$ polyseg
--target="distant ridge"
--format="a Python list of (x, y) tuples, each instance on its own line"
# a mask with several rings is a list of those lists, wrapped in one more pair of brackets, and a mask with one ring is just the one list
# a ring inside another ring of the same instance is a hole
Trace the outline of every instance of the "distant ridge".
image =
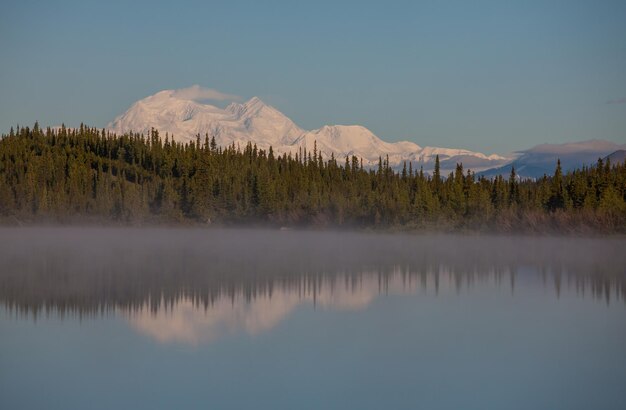
[(540, 178), (545, 174), (550, 176), (554, 173), (557, 160), (560, 160), (564, 171), (574, 170), (585, 165), (594, 165), (598, 159), (603, 158), (612, 153), (621, 152), (626, 149), (626, 144), (617, 144), (609, 141), (599, 140), (590, 140), (578, 142), (559, 144), (546, 144), (538, 145), (530, 149), (519, 152), (519, 156), (508, 164), (481, 172), (480, 174), (490, 178), (499, 175), (506, 177), (510, 175), (512, 167), (515, 167), (516, 174), (524, 178)]

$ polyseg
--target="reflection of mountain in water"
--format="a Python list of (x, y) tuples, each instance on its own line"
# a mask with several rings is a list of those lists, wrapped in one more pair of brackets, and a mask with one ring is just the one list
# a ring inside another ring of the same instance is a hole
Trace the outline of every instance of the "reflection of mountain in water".
[[(288, 316), (294, 309), (303, 304), (313, 304), (318, 308), (326, 309), (357, 310), (365, 308), (381, 291), (377, 275), (364, 274), (356, 280), (340, 277), (318, 283), (303, 283), (293, 287), (278, 287), (269, 292), (258, 293), (251, 299), (246, 298), (241, 292), (229, 297), (219, 298), (208, 307), (203, 307), (198, 301), (188, 297), (183, 297), (169, 305), (162, 303), (157, 310), (143, 309), (128, 314), (131, 324), (137, 329), (161, 342), (182, 342), (196, 344), (202, 342), (209, 342), (225, 334), (241, 331), (253, 335), (272, 328)], [(385, 284), (387, 292), (406, 292), (411, 286), (396, 280)]]
[[(10, 310), (36, 315), (47, 312), (89, 314), (120, 311), (127, 315), (137, 327), (161, 340), (175, 340), (179, 332), (175, 326), (188, 326), (182, 318), (205, 323), (203, 334), (189, 334), (188, 341), (211, 339), (217, 329), (243, 330), (252, 333), (271, 327), (301, 303), (314, 303), (318, 306), (338, 308), (362, 308), (380, 293), (426, 289), (436, 293), (442, 285), (458, 290), (484, 282), (514, 288), (517, 281), (533, 281), (542, 286), (553, 287), (557, 296), (564, 289), (606, 300), (624, 300), (626, 295), (624, 238), (604, 239), (466, 236), (437, 235), (433, 236), (249, 230), (48, 228), (44, 229), (0, 229), (0, 303)], [(175, 327), (168, 330), (164, 321)]]

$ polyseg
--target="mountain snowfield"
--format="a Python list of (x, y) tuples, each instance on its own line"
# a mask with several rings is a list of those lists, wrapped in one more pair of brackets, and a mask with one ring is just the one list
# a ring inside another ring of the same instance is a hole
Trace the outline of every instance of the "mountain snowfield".
[(416, 169), (423, 165), (425, 171), (432, 171), (436, 154), (440, 157), (442, 173), (455, 168), (457, 162), (461, 162), (476, 172), (504, 165), (513, 158), (493, 154), (489, 155), (462, 149), (453, 149), (434, 147), (421, 147), (414, 143), (406, 141), (391, 143), (382, 140), (365, 127), (357, 125), (327, 125), (312, 131), (303, 130), (284, 114), (255, 97), (242, 104), (234, 102), (223, 108), (183, 98), (174, 90), (164, 90), (134, 103), (130, 108), (107, 126), (109, 130), (121, 134), (131, 131), (148, 135), (152, 128), (157, 129), (163, 138), (167, 132), (168, 136), (179, 142), (196, 141), (196, 135), (214, 137), (219, 146), (235, 145), (243, 148), (250, 141), (262, 149), (268, 149), (271, 145), (277, 154), (290, 153), (295, 155), (301, 148), (311, 152), (315, 145), (327, 160), (332, 154), (341, 162), (347, 155), (362, 158), (364, 166), (377, 166), (380, 157), (384, 158), (388, 156), (390, 165), (396, 168), (401, 167), (404, 161), (411, 162)]

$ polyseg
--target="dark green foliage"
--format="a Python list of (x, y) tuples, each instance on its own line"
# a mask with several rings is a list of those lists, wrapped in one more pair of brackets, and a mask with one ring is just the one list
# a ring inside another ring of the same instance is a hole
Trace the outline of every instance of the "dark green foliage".
[(441, 177), (438, 157), (432, 178), (406, 164), (399, 173), (390, 168), (388, 158), (380, 158), (376, 169), (365, 169), (358, 157), (324, 160), (315, 146), (312, 152), (301, 151), (292, 156), (259, 149), (254, 145), (218, 147), (214, 138), (199, 138), (187, 144), (175, 143), (167, 134), (163, 140), (155, 129), (148, 137), (134, 134), (119, 136), (81, 125), (78, 129), (43, 130), (36, 126), (12, 130), (0, 140), (0, 217), (5, 221), (116, 221), (124, 223), (171, 222), (204, 223), (264, 223), (278, 225), (316, 225), (445, 229), (492, 229), (505, 231), (590, 230), (626, 232), (626, 165), (599, 163), (564, 175), (558, 163), (554, 176), (533, 180), (520, 180), (513, 169), (508, 180), (477, 178), (460, 164), (447, 178)]

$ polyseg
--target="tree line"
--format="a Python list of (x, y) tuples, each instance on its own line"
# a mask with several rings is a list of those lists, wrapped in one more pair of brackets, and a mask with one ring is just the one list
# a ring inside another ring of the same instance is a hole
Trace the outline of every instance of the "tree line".
[(176, 142), (153, 129), (148, 136), (132, 133), (120, 135), (82, 125), (78, 128), (42, 129), (36, 124), (32, 127), (17, 127), (0, 138), (0, 219), (6, 223), (99, 221), (129, 224), (170, 223), (265, 224), (279, 226), (335, 226), (380, 228), (453, 230), (626, 232), (626, 166), (599, 159), (596, 164), (565, 173), (557, 162), (554, 174), (537, 179), (520, 179), (513, 170), (508, 178), (479, 176), (458, 164), (455, 171), (445, 176), (441, 174), (438, 156), (431, 175), (407, 162), (399, 172), (392, 169), (387, 158), (381, 158), (377, 167), (365, 168), (358, 157), (324, 158), (316, 148), (280, 155), (253, 145), (220, 147), (207, 135), (188, 143)]

